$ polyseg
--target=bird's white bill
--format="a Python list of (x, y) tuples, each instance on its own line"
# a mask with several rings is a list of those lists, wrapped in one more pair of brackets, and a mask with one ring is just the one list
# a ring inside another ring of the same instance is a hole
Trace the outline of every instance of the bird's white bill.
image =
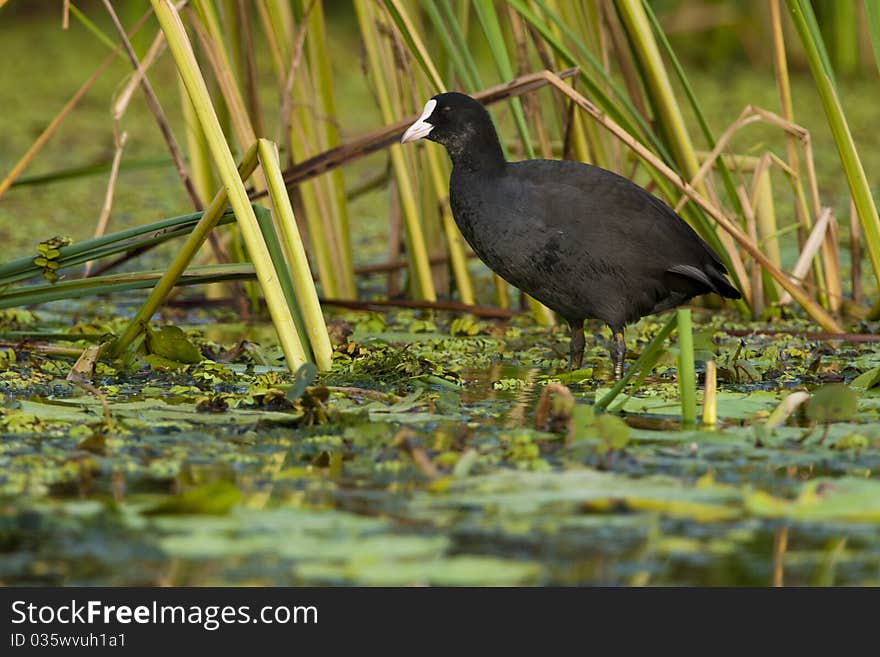
[(423, 138), (429, 134), (434, 126), (425, 120), (431, 116), (437, 104), (436, 99), (430, 99), (427, 102), (421, 115), (404, 133), (401, 138), (401, 144), (411, 142)]

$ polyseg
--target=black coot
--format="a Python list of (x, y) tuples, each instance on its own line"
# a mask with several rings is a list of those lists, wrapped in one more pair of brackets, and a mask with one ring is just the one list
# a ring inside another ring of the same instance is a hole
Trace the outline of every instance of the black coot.
[(624, 325), (647, 315), (673, 308), (698, 295), (713, 292), (735, 300), (742, 296), (725, 277), (726, 269), (716, 254), (669, 206), (635, 183), (610, 171), (580, 162), (552, 160), (506, 162), (490, 115), (478, 101), (460, 93), (444, 93), (429, 99), (420, 118), (403, 133), (402, 144), (425, 137), (446, 147), (453, 165), (450, 181), (450, 203), (456, 223), (475, 253), (498, 275), (563, 316), (571, 324), (570, 365), (574, 370), (581, 366), (585, 342), (582, 322), (588, 317), (603, 320), (615, 335), (611, 353), (616, 377), (620, 377), (625, 354)]

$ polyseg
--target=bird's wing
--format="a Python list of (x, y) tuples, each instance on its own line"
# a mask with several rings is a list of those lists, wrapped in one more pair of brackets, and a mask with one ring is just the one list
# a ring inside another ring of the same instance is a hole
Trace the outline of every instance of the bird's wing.
[(530, 221), (535, 228), (540, 226), (549, 234), (562, 234), (562, 240), (569, 250), (580, 249), (599, 261), (620, 262), (629, 254), (635, 255), (623, 264), (632, 268), (655, 268), (666, 262), (660, 271), (675, 265), (689, 265), (699, 269), (705, 263), (712, 262), (721, 273), (725, 272), (724, 266), (710, 247), (665, 203), (628, 179), (601, 168), (569, 161), (533, 160), (511, 164), (511, 174), (501, 193), (505, 198), (505, 204), (524, 221)]

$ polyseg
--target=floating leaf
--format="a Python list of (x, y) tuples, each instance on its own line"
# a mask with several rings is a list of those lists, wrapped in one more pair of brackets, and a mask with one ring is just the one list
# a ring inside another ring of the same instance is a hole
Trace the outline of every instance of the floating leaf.
[(784, 424), (788, 417), (803, 403), (810, 399), (810, 395), (804, 391), (796, 391), (786, 396), (767, 418), (765, 426), (772, 428)]
[(177, 496), (162, 502), (144, 512), (147, 515), (197, 514), (220, 515), (227, 513), (239, 500), (241, 496), (239, 489), (232, 483), (224, 480), (220, 480), (187, 490)]
[(146, 347), (149, 353), (174, 362), (192, 364), (201, 362), (203, 358), (202, 354), (189, 340), (183, 330), (178, 327), (169, 325), (154, 331), (148, 326), (146, 327), (145, 340)]
[(285, 395), (289, 401), (294, 401), (300, 398), (305, 392), (307, 387), (311, 385), (315, 381), (317, 374), (317, 368), (312, 362), (306, 362), (298, 368), (294, 376), (294, 382)]
[(473, 449), (467, 449), (456, 462), (452, 471), (452, 477), (457, 478), (462, 478), (467, 477), (472, 469), (479, 459), (479, 455), (477, 451)]
[(880, 381), (880, 367), (876, 367), (863, 373), (850, 382), (850, 387), (864, 390), (868, 390), (877, 386)]
[(683, 500), (669, 500), (643, 499), (636, 496), (626, 501), (627, 506), (635, 510), (650, 511), (656, 511), (672, 517), (682, 517), (691, 518), (699, 522), (714, 522), (734, 519), (742, 515), (742, 511), (738, 508)]
[(857, 412), (858, 404), (858, 396), (846, 384), (834, 383), (820, 387), (814, 392), (807, 406), (807, 415), (813, 421), (821, 423), (835, 422), (848, 420)]
[(454, 336), (460, 335), (473, 336), (477, 335), (483, 328), (483, 324), (479, 322), (473, 317), (469, 315), (467, 315), (454, 319), (450, 325), (450, 334)]
[(595, 423), (595, 428), (603, 442), (601, 452), (606, 452), (610, 450), (619, 450), (624, 448), (628, 444), (630, 430), (628, 425), (620, 418), (614, 415), (604, 414), (596, 418)]
[(869, 446), (869, 441), (867, 437), (859, 433), (850, 433), (835, 441), (833, 448), (841, 450), (854, 450), (866, 448)]
[(577, 404), (574, 409), (572, 420), (572, 426), (574, 434), (574, 439), (579, 439), (584, 438), (587, 432), (587, 427), (592, 427), (595, 421), (596, 416), (594, 407), (586, 404)]
[(433, 561), (410, 562), (384, 561), (376, 563), (357, 564), (345, 567), (308, 564), (296, 567), (296, 574), (310, 582), (342, 582), (364, 586), (513, 586), (539, 583), (543, 570), (539, 565), (485, 556), (457, 556)]
[(100, 455), (104, 455), (106, 451), (106, 435), (95, 431), (78, 443), (77, 448), (83, 450), (88, 451)]
[(766, 517), (783, 517), (791, 519), (811, 522), (820, 521), (865, 522), (873, 523), (880, 522), (880, 481), (846, 477), (833, 480), (828, 479), (814, 480), (805, 484), (796, 500), (781, 499), (760, 491), (748, 495), (745, 500), (746, 508), (755, 515)]

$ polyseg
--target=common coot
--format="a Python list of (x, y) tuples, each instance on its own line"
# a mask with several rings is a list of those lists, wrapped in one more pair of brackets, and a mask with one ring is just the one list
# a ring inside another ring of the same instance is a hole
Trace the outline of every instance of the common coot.
[(585, 342), (583, 325), (585, 318), (597, 318), (609, 325), (614, 337), (611, 353), (616, 377), (620, 378), (625, 355), (624, 326), (643, 316), (671, 309), (698, 295), (713, 292), (733, 300), (742, 297), (725, 276), (727, 272), (719, 257), (667, 204), (628, 179), (597, 166), (567, 160), (506, 161), (493, 122), (483, 105), (467, 95), (449, 92), (428, 99), (421, 116), (403, 133), (401, 144), (425, 138), (443, 145), (451, 157), (450, 200), (453, 216), (466, 241), (485, 264), (504, 279), (563, 316), (571, 326), (570, 368), (581, 368)]

